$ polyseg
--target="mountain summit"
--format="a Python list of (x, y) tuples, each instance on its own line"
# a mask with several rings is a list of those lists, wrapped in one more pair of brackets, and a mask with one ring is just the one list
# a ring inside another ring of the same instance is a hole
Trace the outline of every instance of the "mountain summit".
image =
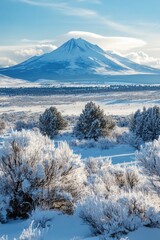
[(126, 58), (112, 52), (108, 51), (107, 52), (100, 48), (99, 46), (92, 44), (85, 40), (80, 38), (76, 39), (72, 38), (61, 46), (55, 50), (49, 53), (45, 54), (41, 56), (36, 56), (31, 58), (24, 62), (19, 64), (12, 67), (0, 69), (0, 74), (6, 75), (15, 78), (19, 78), (33, 81), (41, 79), (49, 79), (56, 80), (61, 79), (65, 80), (70, 79), (96, 79), (104, 78), (109, 75), (126, 75), (137, 74), (141, 73), (146, 74), (153, 74), (160, 73), (160, 70), (138, 64)]
[(62, 45), (59, 49), (62, 49), (60, 50), (64, 49), (68, 52), (74, 51), (78, 51), (78, 50), (82, 52), (89, 50), (87, 49), (92, 49), (96, 51), (96, 50), (100, 50), (101, 52), (101, 49), (96, 45), (94, 45), (86, 41), (81, 38), (75, 39), (73, 38), (71, 39)]

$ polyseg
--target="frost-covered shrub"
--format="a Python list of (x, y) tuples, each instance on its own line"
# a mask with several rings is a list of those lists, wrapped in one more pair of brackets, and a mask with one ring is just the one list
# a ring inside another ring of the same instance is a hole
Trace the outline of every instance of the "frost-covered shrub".
[(148, 188), (144, 185), (146, 185), (146, 181), (145, 177), (141, 175), (139, 169), (135, 166), (129, 166), (125, 167), (117, 166), (112, 164), (111, 159), (107, 158), (100, 158), (95, 160), (94, 158), (89, 158), (86, 162), (86, 168), (88, 175), (88, 183), (90, 191), (95, 193), (96, 195), (103, 196), (107, 199), (110, 195), (122, 193), (121, 192), (121, 191), (125, 191), (127, 192), (135, 190), (140, 190), (148, 192)]
[(73, 203), (78, 201), (85, 194), (86, 188), (85, 189), (86, 178), (85, 165), (83, 164), (79, 155), (73, 153), (73, 149), (72, 151), (69, 146), (66, 142), (60, 142), (58, 146), (55, 150), (54, 157), (55, 164), (57, 167), (55, 170), (55, 179), (56, 181), (54, 182), (56, 191), (55, 195), (55, 199), (53, 203), (53, 208), (61, 209), (65, 211), (66, 212), (70, 213), (71, 205)]
[(94, 174), (101, 177), (101, 176), (106, 175), (105, 173), (109, 171), (111, 169), (112, 165), (112, 163), (111, 158), (107, 157), (105, 158), (99, 158), (95, 160), (94, 158), (89, 158), (87, 159), (85, 165), (86, 163), (86, 169), (88, 173), (88, 175), (90, 175)]
[(144, 173), (146, 173), (150, 178), (150, 180), (155, 188), (155, 189), (160, 195), (160, 138), (157, 140), (155, 140), (152, 142), (147, 143), (143, 146), (141, 146), (140, 150), (136, 155), (136, 159), (139, 161), (143, 168)]
[(116, 127), (114, 129), (110, 135), (110, 136), (103, 137), (99, 137), (97, 140), (91, 139), (73, 139), (70, 144), (73, 146), (77, 146), (83, 148), (95, 148), (104, 149), (108, 149), (117, 145), (118, 144), (122, 144), (127, 143), (127, 144), (129, 143), (128, 138), (129, 140), (129, 136), (128, 135), (132, 133), (128, 133), (128, 129), (124, 128)]
[(130, 191), (134, 189), (134, 188), (138, 188), (142, 187), (144, 180), (144, 176), (142, 179), (142, 175), (140, 173), (139, 169), (135, 166), (123, 166), (123, 167), (116, 165), (118, 166), (112, 166), (112, 168), (110, 170), (111, 173), (114, 177), (115, 181), (115, 185), (117, 185), (120, 190)]
[[(65, 142), (60, 143), (58, 147), (55, 150), (53, 143), (48, 137), (42, 136), (39, 132), (27, 131), (23, 130), (22, 132), (13, 132), (10, 138), (4, 142), (3, 153), (1, 160), (0, 167), (2, 172), (1, 179), (1, 187), (0, 185), (1, 194), (10, 198), (10, 206), (8, 209), (8, 216), (12, 218), (20, 217), (25, 218), (37, 205), (46, 206), (50, 208), (56, 208), (61, 210), (62, 205), (65, 212), (65, 206), (69, 212), (72, 206), (84, 193), (85, 171), (79, 155), (74, 154), (73, 152)], [(77, 177), (78, 174), (81, 177)]]
[(37, 113), (26, 112), (20, 111), (22, 112), (12, 112), (4, 113), (0, 115), (0, 119), (4, 122), (5, 122), (6, 127), (7, 131), (8, 129), (12, 129), (19, 130), (23, 128), (26, 129), (32, 129), (33, 127), (37, 127), (38, 125), (39, 114)]
[(75, 139), (71, 141), (71, 145), (73, 146), (77, 146), (81, 148), (95, 148), (104, 149), (108, 149), (115, 146), (117, 144), (116, 139), (115, 139), (111, 137), (107, 137), (103, 138), (99, 138), (96, 142), (94, 139), (87, 139), (89, 140), (83, 139), (84, 140)]
[(97, 147), (101, 149), (108, 149), (114, 147), (117, 143), (115, 138), (111, 138), (107, 137), (105, 138), (101, 138), (98, 140)]
[(6, 223), (7, 221), (7, 210), (9, 207), (9, 201), (8, 197), (1, 195), (0, 196), (0, 223)]
[(52, 143), (48, 138), (43, 136), (38, 132), (27, 131), (23, 130), (22, 132), (13, 132), (10, 138), (5, 140), (4, 144), (0, 166), (2, 172), (1, 183), (0, 187), (2, 194), (10, 197), (10, 208), (8, 211), (9, 217), (27, 217), (29, 212), (33, 209), (36, 201), (41, 198), (45, 187), (49, 185), (52, 178), (53, 164), (53, 160), (54, 147)]
[(100, 234), (105, 234), (110, 237), (119, 237), (123, 234), (127, 234), (129, 231), (133, 231), (137, 229), (141, 226), (159, 226), (160, 222), (160, 214), (148, 197), (143, 195), (143, 193), (133, 192), (128, 193), (122, 193), (118, 195), (112, 195), (107, 199), (103, 197), (99, 198), (100, 197), (94, 195), (85, 200), (85, 201), (81, 206), (81, 210), (80, 215), (83, 220), (90, 226), (92, 230), (95, 235)]
[(98, 140), (99, 137), (102, 137), (110, 135), (115, 126), (115, 124), (113, 120), (110, 116), (106, 116), (103, 111), (103, 110), (100, 109), (100, 106), (96, 106), (96, 104), (92, 102), (90, 102), (85, 105), (85, 109), (84, 109), (79, 117), (76, 125), (74, 129), (74, 132), (76, 136), (80, 139), (91, 139)]
[(80, 210), (80, 216), (86, 223), (90, 225), (92, 229), (94, 234), (101, 234), (105, 235), (109, 237), (119, 237), (122, 235), (134, 230), (143, 225), (148, 226), (159, 226), (160, 222), (160, 213), (157, 206), (153, 200), (149, 187), (145, 187), (148, 182), (144, 175), (142, 175), (139, 168), (135, 166), (120, 166), (112, 165), (111, 160), (106, 158), (102, 158), (96, 159), (91, 158), (86, 161), (86, 165), (88, 180), (89, 195), (88, 196), (81, 205)]
[(19, 238), (19, 240), (43, 240), (44, 238), (44, 230), (42, 230), (42, 229), (38, 227), (34, 227), (34, 222), (33, 220), (28, 228), (23, 230)]
[(86, 167), (88, 179), (88, 187), (90, 191), (90, 194), (94, 194), (93, 193), (100, 197), (101, 196), (105, 196), (106, 198), (111, 194), (117, 191), (117, 187), (115, 183), (115, 179), (113, 175), (111, 172), (112, 165), (111, 160), (110, 158), (100, 158), (95, 160), (94, 158), (89, 158), (86, 162)]
[[(1, 238), (0, 236), (0, 240), (8, 240), (8, 236), (2, 236)], [(16, 240), (16, 239), (15, 238), (15, 240)]]
[(136, 136), (137, 136), (143, 139), (143, 141), (153, 141), (154, 139), (158, 139), (158, 138), (160, 134), (160, 109), (158, 106), (154, 106), (154, 107), (146, 109), (144, 106), (143, 111), (137, 110), (133, 116), (131, 120), (130, 126), (130, 130), (136, 134)]
[(51, 222), (53, 219), (54, 215), (53, 211), (49, 210), (43, 210), (36, 208), (34, 211), (33, 210), (29, 219), (29, 221), (31, 221), (33, 227), (35, 228), (39, 227), (37, 228), (49, 228), (51, 226)]
[[(44, 240), (44, 238), (46, 231), (43, 229), (38, 227), (34, 227), (34, 221), (32, 221), (28, 228), (24, 229), (18, 238), (14, 238), (14, 240)], [(9, 239), (8, 236), (2, 236), (1, 238), (0, 236), (0, 240), (7, 240)]]
[(41, 116), (40, 114), (39, 123), (39, 127), (40, 131), (43, 135), (47, 135), (48, 136), (52, 139), (54, 138), (54, 136), (58, 134), (58, 131), (64, 129), (67, 125), (67, 123), (62, 116), (60, 112), (54, 107), (50, 107), (48, 110), (47, 108)]

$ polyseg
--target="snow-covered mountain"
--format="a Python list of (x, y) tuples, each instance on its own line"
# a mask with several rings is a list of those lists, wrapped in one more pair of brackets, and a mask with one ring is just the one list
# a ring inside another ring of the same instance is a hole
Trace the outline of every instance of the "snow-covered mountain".
[(72, 39), (68, 41), (58, 48), (50, 53), (45, 54), (41, 56), (36, 56), (31, 58), (24, 62), (12, 67), (0, 69), (0, 73), (11, 77), (29, 80), (33, 81), (41, 79), (51, 79), (55, 80), (62, 79), (64, 80), (69, 79), (88, 79), (105, 78), (105, 76), (112, 75), (151, 74), (160, 74), (160, 70), (156, 69), (146, 66), (138, 64), (132, 61), (127, 58), (123, 57), (112, 52), (106, 52), (98, 46), (90, 43), (80, 38), (76, 39)]

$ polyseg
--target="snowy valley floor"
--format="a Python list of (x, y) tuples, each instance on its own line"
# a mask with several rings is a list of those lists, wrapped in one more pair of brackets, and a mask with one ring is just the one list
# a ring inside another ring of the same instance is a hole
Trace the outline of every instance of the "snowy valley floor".
[[(124, 116), (134, 113), (138, 108), (142, 109), (144, 106), (149, 107), (160, 104), (160, 91), (145, 91), (141, 92), (112, 92), (104, 94), (82, 94), (68, 95), (42, 96), (0, 96), (0, 115), (5, 113), (10, 115), (17, 113), (17, 116), (21, 116), (23, 111), (29, 115), (35, 113), (37, 116), (51, 106), (56, 106), (57, 108), (62, 114), (71, 118), (77, 116), (81, 113), (82, 109), (88, 101), (93, 101), (101, 106), (106, 114)], [(51, 226), (44, 233), (44, 237), (41, 239), (48, 240), (98, 240), (103, 239), (100, 237), (93, 237), (88, 226), (84, 224), (77, 214), (69, 216), (61, 214), (62, 213), (53, 212), (53, 218)], [(102, 149), (98, 147), (83, 147), (72, 144), (71, 147), (75, 153), (80, 154), (83, 160), (90, 157), (94, 158), (95, 160), (100, 157), (106, 158), (111, 157), (113, 164), (127, 164), (134, 163), (135, 148), (127, 144), (121, 144), (113, 146), (107, 149)], [(28, 228), (31, 223), (31, 220), (17, 220), (15, 221), (11, 221), (6, 224), (0, 224), (0, 237), (4, 236), (8, 236), (8, 238), (3, 238), (10, 240), (18, 239), (24, 229)], [(134, 232), (129, 233), (127, 237), (130, 240), (160, 240), (160, 229), (143, 228), (143, 227)], [(56, 145), (60, 141), (64, 140), (70, 143), (74, 140), (68, 132), (56, 137), (55, 141)], [(0, 142), (3, 143), (3, 136), (1, 136)], [(26, 240), (24, 237), (20, 240)], [(123, 239), (127, 239), (125, 235)]]
[[(52, 226), (46, 230), (45, 230), (42, 238), (39, 239), (50, 240), (103, 240), (102, 236), (93, 237), (91, 232), (88, 226), (84, 224), (80, 218), (75, 214), (76, 215), (70, 216), (64, 215), (60, 213), (53, 212), (53, 217)], [(17, 220), (16, 221), (12, 221), (6, 224), (0, 225), (0, 237), (4, 236), (8, 236), (7, 240), (11, 240), (18, 239), (24, 229), (28, 229), (29, 225), (30, 225), (31, 221), (27, 220), (23, 221)], [(133, 232), (131, 232), (126, 236), (128, 237), (124, 236), (123, 240), (159, 240), (160, 238), (160, 229), (143, 227)], [(22, 238), (22, 240), (29, 240), (27, 239), (32, 240), (32, 238)], [(33, 240), (37, 240), (34, 237)]]
[(160, 91), (141, 91), (137, 92), (110, 92), (104, 93), (98, 94), (100, 93), (73, 94), (71, 95), (67, 94), (63, 95), (37, 96), (27, 95), (20, 96), (16, 96), (0, 95), (0, 113), (9, 113), (20, 112), (24, 111), (30, 113), (39, 113), (43, 111), (47, 108), (51, 106), (56, 106), (60, 112), (61, 111), (63, 115), (79, 115), (86, 102), (93, 101), (99, 104), (104, 110), (106, 114), (115, 115), (128, 115), (134, 113), (138, 108), (142, 109), (144, 106), (149, 107), (160, 104)]

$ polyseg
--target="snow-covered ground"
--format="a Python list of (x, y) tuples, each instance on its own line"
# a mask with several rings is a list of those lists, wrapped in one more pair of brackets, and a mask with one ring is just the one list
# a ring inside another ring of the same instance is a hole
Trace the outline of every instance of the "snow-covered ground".
[(35, 112), (39, 113), (43, 111), (47, 108), (54, 105), (55, 106), (65, 115), (79, 115), (87, 102), (90, 101), (94, 101), (100, 105), (104, 110), (106, 114), (115, 115), (128, 115), (134, 113), (138, 108), (142, 109), (144, 106), (149, 107), (160, 104), (160, 91), (140, 91), (138, 92), (114, 92), (100, 93), (72, 94), (44, 96), (34, 96), (30, 95), (16, 96), (0, 96), (0, 113), (6, 113), (11, 112), (9, 113), (19, 112), (23, 111), (32, 113)]
[[(44, 231), (43, 235), (42, 240), (93, 240), (102, 240), (104, 239), (100, 236), (94, 237), (91, 232), (89, 226), (83, 223), (81, 219), (79, 218), (78, 214), (76, 214), (69, 216), (57, 212), (53, 212), (52, 217), (53, 215), (53, 219), (50, 223), (50, 227), (48, 227), (48, 229)], [(14, 221), (10, 221), (10, 222), (6, 224), (0, 225), (0, 237), (8, 235), (8, 240), (18, 240), (21, 235), (24, 229), (28, 229), (29, 225), (31, 224), (31, 220), (18, 220)], [(123, 240), (159, 240), (160, 238), (160, 229), (154, 228), (150, 228), (142, 227), (135, 231), (128, 234), (126, 239), (126, 236), (124, 236)], [(34, 238), (22, 238), (19, 240), (37, 240)]]
[(29, 82), (24, 80), (18, 79), (14, 79), (10, 77), (5, 76), (0, 74), (0, 87), (3, 88), (9, 87), (16, 88), (17, 86), (20, 87), (28, 87), (33, 85)]
[[(36, 112), (38, 114), (45, 110), (44, 109), (54, 105), (65, 115), (72, 116), (76, 116), (80, 114), (86, 102), (92, 100), (99, 104), (104, 110), (106, 114), (117, 115), (123, 115), (125, 116), (134, 113), (139, 108), (153, 106), (160, 103), (160, 98), (159, 91), (152, 92), (148, 91), (143, 92), (115, 92), (104, 94), (78, 94), (72, 95), (40, 96), (42, 97), (34, 96), (0, 96), (0, 114), (5, 113), (15, 113), (19, 114), (23, 111), (29, 114)], [(61, 213), (53, 212), (53, 219), (51, 223), (51, 227), (44, 231), (44, 235), (42, 239), (47, 240), (83, 240), (81, 239), (90, 240), (100, 240), (101, 236), (93, 237), (89, 227), (85, 224), (82, 221), (77, 213), (73, 215), (68, 216)], [(120, 164), (134, 162), (135, 149), (128, 144), (119, 144), (107, 149), (102, 149), (98, 147), (83, 147), (72, 144), (71, 146), (74, 152), (81, 155), (82, 158), (85, 162), (85, 159), (91, 157), (95, 159), (95, 161), (100, 157), (106, 158), (111, 157), (113, 164)], [(0, 224), (0, 237), (7, 235), (9, 240), (14, 240), (15, 237), (18, 240), (23, 230), (28, 228), (31, 223), (31, 220), (19, 220), (15, 221), (10, 221), (6, 224)], [(142, 228), (137, 229), (139, 230), (129, 233), (127, 237), (130, 240), (160, 240), (160, 229)], [(65, 134), (57, 137), (55, 140), (56, 143), (62, 140), (67, 140), (71, 145), (72, 139), (71, 137), (65, 139)], [(26, 238), (22, 238), (19, 240), (29, 240)], [(3, 135), (0, 141), (3, 142)]]
[[(53, 212), (53, 219), (51, 224), (52, 226), (46, 231), (44, 235), (44, 239), (49, 240), (54, 240), (52, 239), (59, 240), (71, 240), (75, 238), (76, 239), (83, 239), (88, 237), (92, 235), (88, 226), (84, 224), (77, 214), (70, 216), (59, 213)], [(0, 236), (6, 235), (7, 233), (9, 240), (13, 240), (15, 236), (17, 239), (21, 234), (23, 230), (24, 229), (28, 228), (29, 224), (30, 226), (31, 221), (27, 220), (23, 221), (16, 220), (18, 221), (12, 221), (9, 223), (2, 225), (0, 225)]]
[(119, 145), (114, 147), (110, 149), (91, 148), (83, 148), (73, 147), (71, 148), (75, 151), (73, 152), (80, 154), (82, 157), (82, 159), (90, 157), (94, 158), (95, 160), (100, 157), (101, 158), (103, 157), (104, 159), (108, 157), (112, 159), (113, 164), (115, 164), (127, 162), (134, 162), (135, 149), (129, 145), (125, 144), (126, 145), (122, 144), (124, 145)]
[(148, 228), (144, 227), (146, 228), (139, 228), (137, 231), (129, 233), (128, 237), (129, 239), (130, 240), (159, 240), (160, 238), (160, 229), (154, 229)]

